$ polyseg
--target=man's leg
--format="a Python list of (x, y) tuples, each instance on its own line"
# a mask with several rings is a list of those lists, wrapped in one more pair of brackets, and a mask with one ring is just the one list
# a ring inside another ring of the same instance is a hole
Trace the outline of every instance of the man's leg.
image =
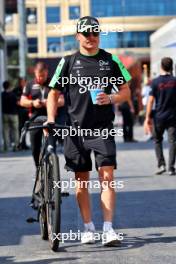
[(155, 123), (154, 130), (154, 135), (155, 151), (158, 163), (158, 168), (162, 166), (165, 166), (166, 165), (163, 153), (163, 146), (162, 144), (163, 140), (163, 136), (165, 129), (165, 127), (161, 124)]
[(80, 210), (81, 214), (84, 224), (84, 232), (81, 237), (81, 242), (84, 244), (91, 244), (95, 242), (94, 235), (95, 227), (92, 221), (91, 220), (91, 213), (90, 198), (88, 190), (89, 172), (76, 172), (75, 175), (75, 177), (77, 181), (76, 196)]
[(176, 126), (172, 125), (174, 126), (169, 126), (168, 129), (168, 136), (169, 146), (170, 144), (169, 149), (169, 172), (173, 172), (173, 173), (175, 172), (175, 168), (174, 165), (175, 167), (176, 153)]
[(13, 141), (15, 144), (15, 148), (18, 146), (19, 142), (19, 122), (18, 115), (12, 115), (10, 116), (11, 120), (11, 122), (12, 132), (13, 130), (12, 135)]
[(9, 119), (9, 115), (5, 114), (3, 114), (3, 132), (4, 146), (4, 150), (7, 151), (9, 147), (10, 143), (9, 137), (10, 138)]
[(128, 117), (125, 109), (121, 110), (123, 121), (123, 134), (124, 142), (128, 141), (129, 140), (128, 135)]
[(98, 172), (99, 170), (99, 176), (102, 188), (101, 193), (101, 205), (102, 207), (104, 220), (103, 229), (102, 241), (103, 245), (107, 246), (120, 245), (121, 243), (120, 239), (116, 233), (112, 226), (112, 222), (114, 213), (115, 203), (115, 186), (113, 183), (114, 179), (113, 174), (114, 166), (102, 166), (104, 167), (99, 167)]
[(88, 223), (91, 221), (90, 202), (89, 194), (88, 189), (89, 173), (92, 169), (92, 164), (90, 156), (90, 151), (84, 149), (83, 143), (82, 143), (78, 137), (71, 137), (67, 136), (69, 137), (64, 138), (64, 154), (66, 161), (65, 169), (73, 171), (75, 172), (75, 179), (77, 183), (76, 192), (76, 196), (80, 210), (83, 220), (84, 223)]
[(133, 115), (130, 110), (129, 108), (129, 119), (128, 123), (129, 131), (129, 139), (130, 141), (134, 141), (133, 132), (134, 121), (133, 120)]
[(42, 130), (34, 130), (30, 132), (31, 147), (32, 151), (33, 158), (35, 163), (36, 167), (37, 168), (39, 164), (39, 157), (41, 148), (42, 136), (42, 132), (43, 134)]
[(81, 242), (84, 243), (93, 243), (95, 242), (94, 235), (95, 228), (93, 223), (91, 220), (91, 212), (90, 199), (88, 189), (89, 173), (92, 169), (92, 164), (90, 156), (90, 150), (85, 149), (83, 144), (78, 137), (69, 137), (69, 136), (64, 139), (64, 153), (66, 161), (65, 169), (73, 171), (75, 172), (75, 178), (77, 183), (76, 192), (76, 196), (80, 211), (84, 224), (84, 232), (81, 237)]
[(88, 185), (89, 184), (85, 183), (89, 181), (89, 172), (76, 172), (75, 174), (75, 178), (77, 182), (76, 195), (77, 201), (79, 206), (83, 221), (85, 224), (91, 222), (91, 212), (90, 199), (88, 189)]
[(111, 183), (113, 182), (114, 178), (113, 176), (114, 166), (103, 166), (98, 169), (99, 173), (99, 177), (102, 188), (101, 191), (101, 204), (103, 212), (104, 221), (112, 222), (114, 212), (115, 204), (115, 192), (114, 188), (111, 187)]
[[(28, 119), (27, 112), (25, 108), (22, 109), (21, 107), (19, 110), (18, 118), (19, 116), (19, 136), (21, 133), (21, 131), (24, 125), (25, 121), (29, 120)], [(28, 148), (26, 144), (26, 135), (23, 139), (23, 142), (21, 144), (21, 148), (25, 150), (26, 149)]]

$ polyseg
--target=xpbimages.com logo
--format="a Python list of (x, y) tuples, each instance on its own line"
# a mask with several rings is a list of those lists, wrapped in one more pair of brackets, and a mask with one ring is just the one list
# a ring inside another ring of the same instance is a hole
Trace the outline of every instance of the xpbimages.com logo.
[[(110, 23), (112, 24), (105, 24), (100, 26), (102, 27), (98, 27), (94, 28), (94, 32), (100, 32), (101, 35), (107, 35), (112, 32), (115, 32), (120, 33), (124, 32), (124, 25), (115, 23), (117, 24)], [(60, 35), (71, 34), (75, 34), (75, 33), (77, 30), (77, 26), (68, 24), (70, 25), (65, 24), (65, 25), (60, 24), (57, 24), (53, 25), (53, 31)], [(84, 30), (85, 32), (85, 29)]]
[(114, 189), (123, 189), (124, 187), (124, 181), (117, 181), (113, 180), (111, 181), (107, 181), (105, 180), (100, 182), (99, 180), (83, 180), (79, 181), (80, 179), (79, 177), (78, 180), (75, 180), (71, 178), (67, 181), (66, 180), (58, 181), (53, 181), (54, 189), (57, 188), (61, 189), (62, 191), (70, 189), (75, 189), (76, 187), (83, 188), (96, 189), (100, 190), (101, 189), (103, 191), (107, 191), (109, 188)]
[[(56, 233), (51, 234), (51, 240), (53, 241), (58, 240), (62, 243), (65, 243), (65, 241), (81, 241), (82, 236), (84, 236), (84, 232), (83, 234), (79, 229), (77, 232), (73, 232), (71, 229), (69, 233), (60, 233), (56, 234)], [(95, 241), (102, 241), (102, 242), (106, 240), (106, 233), (102, 233), (94, 232), (93, 236)], [(124, 234), (122, 233), (117, 233), (116, 235), (116, 239), (120, 241), (122, 241), (124, 238)]]
[[(58, 77), (57, 82), (59, 86), (65, 87), (67, 84), (72, 85), (78, 84), (80, 86), (79, 89), (79, 93), (82, 94), (89, 90), (94, 89), (95, 89), (98, 87), (102, 89), (104, 89), (110, 85), (116, 90), (118, 91), (118, 86), (123, 84), (124, 82), (124, 78), (122, 77), (118, 77), (112, 76), (110, 77), (106, 76), (102, 77), (96, 76), (93, 77), (89, 76), (73, 76), (71, 73), (68, 77), (66, 76), (62, 77)], [(102, 67), (106, 67), (107, 70), (110, 70), (108, 63), (110, 62), (101, 60), (99, 62), (99, 66)], [(105, 68), (100, 68), (100, 70), (103, 69)], [(77, 63), (77, 65), (79, 61), (78, 59)]]
[(123, 129), (121, 128), (118, 129), (114, 128), (110, 129), (106, 128), (102, 129), (84, 129), (79, 126), (76, 128), (75, 128), (71, 126), (68, 128), (60, 129), (53, 129), (53, 135), (54, 137), (58, 137), (63, 139), (68, 136), (73, 137), (77, 136), (80, 137), (84, 138), (89, 137), (102, 137), (102, 139), (108, 139), (108, 137), (116, 137), (114, 136), (122, 137), (123, 135)]

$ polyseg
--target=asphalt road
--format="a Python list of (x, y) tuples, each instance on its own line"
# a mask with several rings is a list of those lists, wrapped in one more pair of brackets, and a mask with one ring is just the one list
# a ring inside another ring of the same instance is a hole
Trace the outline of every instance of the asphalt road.
[[(141, 128), (136, 128), (135, 135), (141, 142), (134, 144), (124, 144), (119, 138), (117, 145), (117, 151), (118, 169), (115, 174), (117, 181), (124, 181), (124, 188), (117, 191), (117, 197), (116, 210), (114, 220), (114, 226), (117, 231), (124, 234), (124, 239), (120, 248), (106, 248), (102, 246), (100, 241), (93, 245), (81, 245), (79, 240), (73, 241), (68, 240), (61, 244), (58, 253), (51, 252), (47, 241), (42, 241), (40, 237), (39, 223), (30, 224), (25, 221), (29, 217), (35, 217), (35, 213), (28, 205), (33, 184), (34, 167), (30, 152), (25, 152), (5, 154), (0, 154), (0, 264), (22, 263), (27, 264), (83, 263), (88, 264), (98, 263), (121, 264), (176, 264), (176, 211), (175, 207), (176, 203), (176, 177), (167, 175), (157, 176), (153, 174), (156, 165), (152, 142), (144, 142), (144, 137)], [(70, 189), (70, 197), (63, 199), (62, 208), (62, 232), (67, 233), (71, 230), (76, 233), (79, 230), (83, 231), (83, 226), (77, 206), (74, 194), (74, 189)], [(99, 203), (99, 189), (90, 189), (91, 193), (93, 217), (97, 232), (101, 232), (102, 228), (102, 216)], [(72, 173), (67, 174), (63, 169), (64, 163), (64, 159), (60, 155), (62, 177), (67, 180), (71, 177), (74, 178)], [(92, 182), (97, 180), (97, 175), (95, 171), (91, 173)], [(167, 157), (167, 145), (165, 145), (165, 153)]]

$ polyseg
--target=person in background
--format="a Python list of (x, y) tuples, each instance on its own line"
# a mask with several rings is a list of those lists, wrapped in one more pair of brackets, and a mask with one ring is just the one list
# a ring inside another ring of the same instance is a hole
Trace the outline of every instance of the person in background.
[[(26, 86), (24, 87), (20, 102), (20, 105), (23, 107), (30, 108), (32, 114), (31, 118), (35, 119), (39, 116), (46, 116), (46, 103), (48, 95), (49, 89), (48, 85), (49, 81), (48, 76), (48, 68), (46, 64), (42, 62), (38, 62), (35, 66), (34, 71), (34, 79), (26, 84)], [(37, 129), (30, 132), (30, 137), (31, 143), (32, 153), (36, 168), (38, 167), (39, 163), (39, 158), (42, 140), (42, 130)]]
[[(49, 89), (48, 85), (50, 80), (49, 81), (48, 74), (48, 66), (43, 62), (39, 61), (35, 66), (34, 71), (34, 79), (26, 84), (26, 86), (24, 87), (20, 102), (20, 105), (23, 107), (30, 108), (31, 115), (30, 118), (34, 119), (40, 116), (46, 116), (47, 114), (46, 107), (48, 94), (50, 89)], [(43, 134), (42, 130), (37, 130), (37, 129), (30, 132), (31, 145), (33, 158), (35, 163), (36, 168), (38, 167), (39, 163), (39, 157), (41, 148), (42, 140), (42, 134)], [(63, 95), (58, 97), (58, 107), (62, 107), (64, 104), (64, 99)], [(60, 120), (59, 119), (61, 125), (61, 118)]]
[[(168, 57), (164, 57), (161, 61), (161, 74), (156, 78), (152, 81), (151, 90), (147, 106), (146, 116), (144, 124), (144, 128), (146, 133), (151, 133), (154, 128), (154, 133), (155, 151), (158, 164), (158, 167), (155, 174), (160, 175), (158, 174), (163, 174), (166, 170), (166, 164), (163, 152), (163, 147), (162, 145), (164, 133), (166, 129), (168, 133), (168, 139), (170, 147), (169, 148), (169, 158), (168, 171), (169, 175), (175, 175), (176, 145), (176, 77), (172, 76), (173, 66), (173, 60)], [(152, 109), (155, 102), (155, 107), (154, 118), (151, 117)]]
[(129, 100), (121, 104), (120, 103), (119, 110), (121, 112), (123, 120), (123, 134), (124, 142), (128, 142), (135, 143), (138, 141), (134, 139), (133, 134), (133, 127), (134, 123), (133, 118), (134, 112), (135, 112), (133, 104), (131, 99), (129, 99)]
[[(17, 85), (14, 90), (14, 92), (16, 95), (17, 99), (19, 103), (18, 108), (19, 124), (19, 133), (20, 133), (22, 128), (23, 128), (25, 122), (29, 119), (28, 114), (28, 109), (24, 107), (20, 106), (20, 101), (23, 91), (24, 86), (25, 88), (26, 83), (26, 79), (24, 78), (19, 77)], [(21, 148), (24, 150), (28, 150), (29, 148), (26, 143), (26, 138), (24, 138), (24, 140), (21, 145)]]
[(19, 142), (19, 128), (18, 109), (17, 102), (18, 102), (17, 98), (15, 94), (12, 89), (10, 82), (8, 80), (3, 83), (4, 92), (3, 90), (2, 95), (2, 109), (3, 129), (4, 147), (4, 151), (8, 151), (10, 146), (11, 144), (14, 152), (15, 150), (16, 152)]

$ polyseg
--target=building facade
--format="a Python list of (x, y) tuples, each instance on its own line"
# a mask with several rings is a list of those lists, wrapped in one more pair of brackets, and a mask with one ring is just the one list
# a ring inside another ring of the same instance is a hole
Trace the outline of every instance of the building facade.
[[(172, 0), (136, 0), (134, 1), (128, 0), (47, 0), (26, 0), (26, 15), (27, 31), (28, 53), (29, 57), (34, 58), (49, 58), (56, 57), (72, 53), (77, 49), (78, 44), (75, 40), (75, 26), (79, 17), (89, 15), (99, 18), (103, 31), (101, 34), (101, 47), (113, 53), (117, 54), (125, 52), (139, 56), (149, 56), (149, 38), (151, 34), (164, 24), (166, 23), (176, 15), (176, 2)], [(6, 19), (6, 37), (10, 39), (13, 37), (14, 39), (18, 37), (19, 15), (14, 13), (10, 19), (10, 17)]]
[(6, 75), (6, 69), (5, 52), (5, 41), (4, 24), (4, 1), (2, 0), (0, 2), (0, 151), (2, 148), (2, 114), (1, 108), (2, 110), (1, 100), (2, 84), (5, 79)]
[(150, 49), (151, 69), (151, 77), (153, 78), (160, 74), (161, 60), (164, 57), (171, 57), (173, 60), (174, 65), (173, 66), (173, 74), (176, 75), (176, 19), (173, 19), (160, 28), (154, 33), (150, 36), (150, 43), (151, 49)]
[(2, 85), (3, 80), (4, 82), (5, 76), (5, 40), (4, 23), (4, 1), (0, 1), (0, 62), (1, 60), (0, 67), (0, 81)]

